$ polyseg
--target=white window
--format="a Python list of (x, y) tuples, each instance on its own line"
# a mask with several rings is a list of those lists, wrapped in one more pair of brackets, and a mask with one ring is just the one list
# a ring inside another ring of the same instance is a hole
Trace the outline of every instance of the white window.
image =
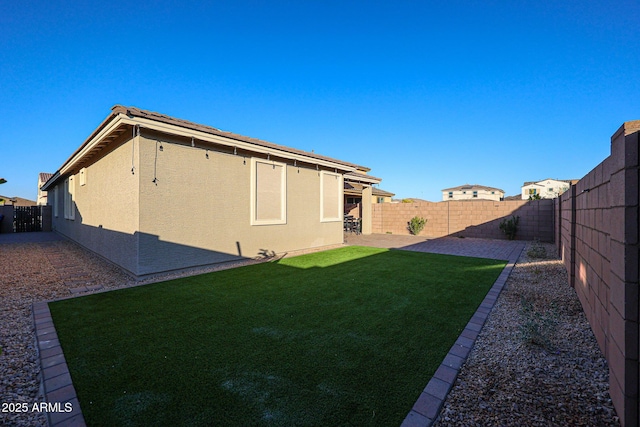
[(51, 201), (53, 212), (54, 217), (58, 218), (58, 206), (57, 193), (56, 188), (52, 188), (48, 193), (48, 199), (51, 200)]
[(343, 186), (342, 181), (342, 175), (323, 171), (321, 172), (320, 189), (320, 204), (321, 222), (343, 221), (343, 208), (341, 203), (342, 199), (342, 195), (341, 190)]
[(257, 225), (286, 224), (286, 164), (276, 162), (262, 159), (252, 158), (251, 181), (251, 225)]
[(64, 215), (65, 219), (75, 220), (75, 207), (73, 198), (75, 187), (75, 183), (74, 176), (72, 175), (64, 181)]

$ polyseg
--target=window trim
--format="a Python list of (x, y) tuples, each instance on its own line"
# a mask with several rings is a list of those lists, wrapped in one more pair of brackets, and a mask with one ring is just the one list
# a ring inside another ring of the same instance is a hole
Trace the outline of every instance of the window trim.
[[(344, 220), (343, 191), (342, 192), (344, 185), (342, 179), (343, 178), (342, 174), (336, 173), (335, 172), (321, 171), (320, 174), (320, 222), (341, 222)], [(324, 217), (324, 180), (325, 176), (332, 176), (336, 177), (338, 181), (336, 198), (337, 196), (337, 212), (335, 217)]]
[(58, 199), (57, 201), (58, 190), (57, 192), (58, 187), (55, 187), (50, 189), (47, 195), (48, 201), (50, 197), (52, 206), (53, 214), (56, 219), (59, 215), (58, 210)]
[[(281, 225), (287, 223), (287, 165), (284, 163), (258, 158), (253, 157), (251, 160), (251, 164), (250, 203), (250, 224), (258, 226), (261, 225)], [(274, 165), (282, 168), (280, 188), (281, 206), (280, 218), (278, 219), (261, 220), (256, 218), (257, 210), (257, 168), (259, 164)]]
[(64, 218), (70, 220), (75, 220), (75, 206), (74, 202), (75, 184), (74, 175), (70, 175), (64, 182)]

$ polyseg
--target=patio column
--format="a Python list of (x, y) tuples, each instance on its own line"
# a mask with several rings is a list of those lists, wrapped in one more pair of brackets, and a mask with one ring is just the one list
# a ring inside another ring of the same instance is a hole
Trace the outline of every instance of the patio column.
[(367, 234), (372, 234), (372, 185), (364, 185), (362, 192), (362, 202), (361, 200), (362, 208), (362, 234), (369, 235)]

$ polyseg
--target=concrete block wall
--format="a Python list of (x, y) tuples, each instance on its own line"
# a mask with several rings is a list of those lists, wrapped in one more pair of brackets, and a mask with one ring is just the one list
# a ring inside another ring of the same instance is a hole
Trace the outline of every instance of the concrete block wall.
[(0, 214), (4, 216), (1, 222), (0, 220), (0, 233), (13, 233), (13, 223), (14, 209), (13, 205), (5, 205), (0, 207)]
[(640, 336), (639, 307), (640, 300), (638, 279), (639, 273), (639, 170), (638, 152), (640, 143), (640, 121), (625, 122), (611, 138), (611, 155), (597, 166), (558, 200), (560, 221), (557, 231), (561, 237), (557, 240), (558, 250), (568, 271), (570, 283), (575, 289), (600, 347), (609, 363), (610, 393), (623, 427), (640, 426), (639, 371)]
[(436, 238), (446, 236), (457, 236), (502, 239), (506, 238), (499, 228), (500, 221), (513, 215), (520, 217), (518, 231), (516, 238), (524, 240), (538, 239), (544, 241), (554, 241), (554, 200), (526, 201), (522, 200), (508, 201), (466, 200), (456, 201), (380, 204), (373, 205), (373, 233), (387, 233), (405, 235), (410, 234), (407, 227), (409, 220), (415, 216), (426, 218), (427, 223), (421, 235), (431, 238)]

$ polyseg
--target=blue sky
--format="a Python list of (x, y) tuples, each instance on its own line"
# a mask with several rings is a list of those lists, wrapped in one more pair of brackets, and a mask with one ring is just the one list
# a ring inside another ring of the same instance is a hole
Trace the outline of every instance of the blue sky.
[(610, 137), (624, 121), (640, 119), (640, 1), (531, 1), (525, 0), (352, 2), (336, 1), (120, 2), (28, 1), (0, 3), (0, 175), (9, 181), (0, 186), (0, 194), (35, 199), (38, 172), (55, 172), (117, 104), (134, 106), (284, 145), (315, 152), (370, 167), (370, 173), (383, 179), (380, 187), (401, 196), (441, 201), (441, 189), (473, 182), (504, 189), (508, 195), (518, 194), (524, 181), (581, 178), (608, 155)]

